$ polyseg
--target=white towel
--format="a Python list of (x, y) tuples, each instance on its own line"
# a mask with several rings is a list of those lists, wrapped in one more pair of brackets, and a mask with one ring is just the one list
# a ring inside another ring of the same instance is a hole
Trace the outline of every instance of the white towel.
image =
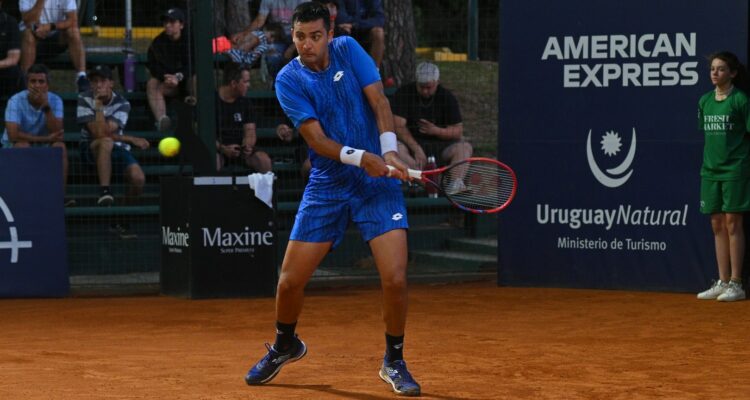
[(273, 208), (272, 204), (273, 188), (273, 184), (275, 176), (271, 171), (264, 174), (258, 173), (248, 174), (248, 183), (251, 189), (255, 191), (255, 196), (269, 206), (269, 208)]

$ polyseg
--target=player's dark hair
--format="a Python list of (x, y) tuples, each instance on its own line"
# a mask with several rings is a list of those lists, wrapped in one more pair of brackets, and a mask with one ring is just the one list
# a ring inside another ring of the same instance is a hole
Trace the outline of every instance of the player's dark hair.
[(734, 53), (727, 51), (721, 51), (712, 54), (708, 57), (709, 65), (715, 59), (719, 59), (725, 62), (728, 66), (731, 72), (736, 72), (735, 76), (732, 80), (732, 84), (739, 89), (748, 94), (748, 89), (750, 89), (750, 77), (748, 76), (748, 72), (745, 66), (740, 62), (738, 58)]
[(28, 75), (31, 74), (44, 74), (48, 84), (50, 80), (49, 77), (49, 70), (47, 66), (43, 64), (33, 64), (27, 71), (27, 81), (28, 79)]
[(331, 27), (330, 14), (328, 8), (324, 5), (316, 1), (309, 1), (311, 2), (300, 3), (295, 9), (292, 19), (293, 26), (297, 22), (312, 22), (322, 18), (326, 31), (330, 31)]
[(222, 83), (225, 85), (229, 85), (232, 81), (241, 81), (243, 71), (250, 71), (249, 67), (245, 64), (241, 64), (232, 62), (228, 62), (225, 66), (223, 72)]

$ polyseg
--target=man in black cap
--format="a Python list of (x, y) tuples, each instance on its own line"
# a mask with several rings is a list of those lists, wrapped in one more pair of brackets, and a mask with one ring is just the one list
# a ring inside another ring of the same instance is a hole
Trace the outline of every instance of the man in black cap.
[[(128, 183), (126, 203), (132, 202), (142, 193), (145, 182), (145, 174), (130, 151), (131, 145), (144, 150), (149, 147), (149, 142), (143, 138), (126, 135), (123, 130), (127, 122), (131, 106), (125, 98), (113, 91), (112, 71), (105, 65), (99, 65), (87, 73), (91, 83), (91, 90), (79, 94), (77, 108), (77, 123), (82, 126), (82, 137), (80, 145), (81, 158), (84, 164), (95, 165), (101, 190), (97, 203), (100, 207), (114, 204), (114, 198), (110, 189), (110, 184), (113, 173), (122, 175)], [(133, 238), (124, 224), (116, 224), (111, 227), (122, 239)]]
[(161, 20), (165, 30), (153, 40), (148, 50), (148, 67), (152, 76), (147, 83), (147, 96), (151, 110), (155, 118), (157, 129), (162, 132), (169, 130), (171, 123), (166, 111), (165, 97), (171, 97), (190, 94), (192, 85), (187, 83), (192, 74), (192, 69), (189, 58), (190, 52), (189, 42), (187, 36), (183, 31), (185, 24), (185, 14), (178, 8), (171, 8), (162, 13)]

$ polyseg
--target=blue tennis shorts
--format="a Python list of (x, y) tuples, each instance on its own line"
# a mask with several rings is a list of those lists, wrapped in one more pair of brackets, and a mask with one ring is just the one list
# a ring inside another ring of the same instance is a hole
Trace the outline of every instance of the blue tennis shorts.
[(372, 190), (365, 193), (355, 194), (343, 199), (329, 199), (306, 190), (296, 216), (290, 239), (305, 242), (333, 242), (333, 248), (337, 247), (343, 238), (350, 220), (354, 222), (358, 227), (364, 240), (368, 241), (394, 229), (408, 229), (407, 214), (402, 192), (398, 186), (391, 186), (386, 190)]

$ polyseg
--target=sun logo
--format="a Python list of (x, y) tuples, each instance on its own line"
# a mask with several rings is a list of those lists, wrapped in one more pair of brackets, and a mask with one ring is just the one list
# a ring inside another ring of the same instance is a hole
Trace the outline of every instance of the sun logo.
[(615, 155), (619, 152), (622, 145), (621, 140), (618, 133), (613, 131), (606, 132), (601, 141), (602, 149), (606, 155), (610, 156), (610, 157)]
[[(597, 163), (592, 150), (592, 129), (589, 130), (586, 143), (586, 151), (588, 163), (592, 173), (597, 180), (603, 185), (610, 188), (615, 188), (621, 186), (628, 181), (634, 170), (631, 167), (634, 160), (637, 144), (635, 127), (633, 127), (631, 141), (629, 149), (625, 158), (618, 166), (612, 168), (608, 168), (603, 171)], [(620, 151), (622, 146), (621, 138), (617, 132), (612, 130), (605, 133), (602, 137), (601, 143), (603, 152), (610, 157), (617, 155)]]

